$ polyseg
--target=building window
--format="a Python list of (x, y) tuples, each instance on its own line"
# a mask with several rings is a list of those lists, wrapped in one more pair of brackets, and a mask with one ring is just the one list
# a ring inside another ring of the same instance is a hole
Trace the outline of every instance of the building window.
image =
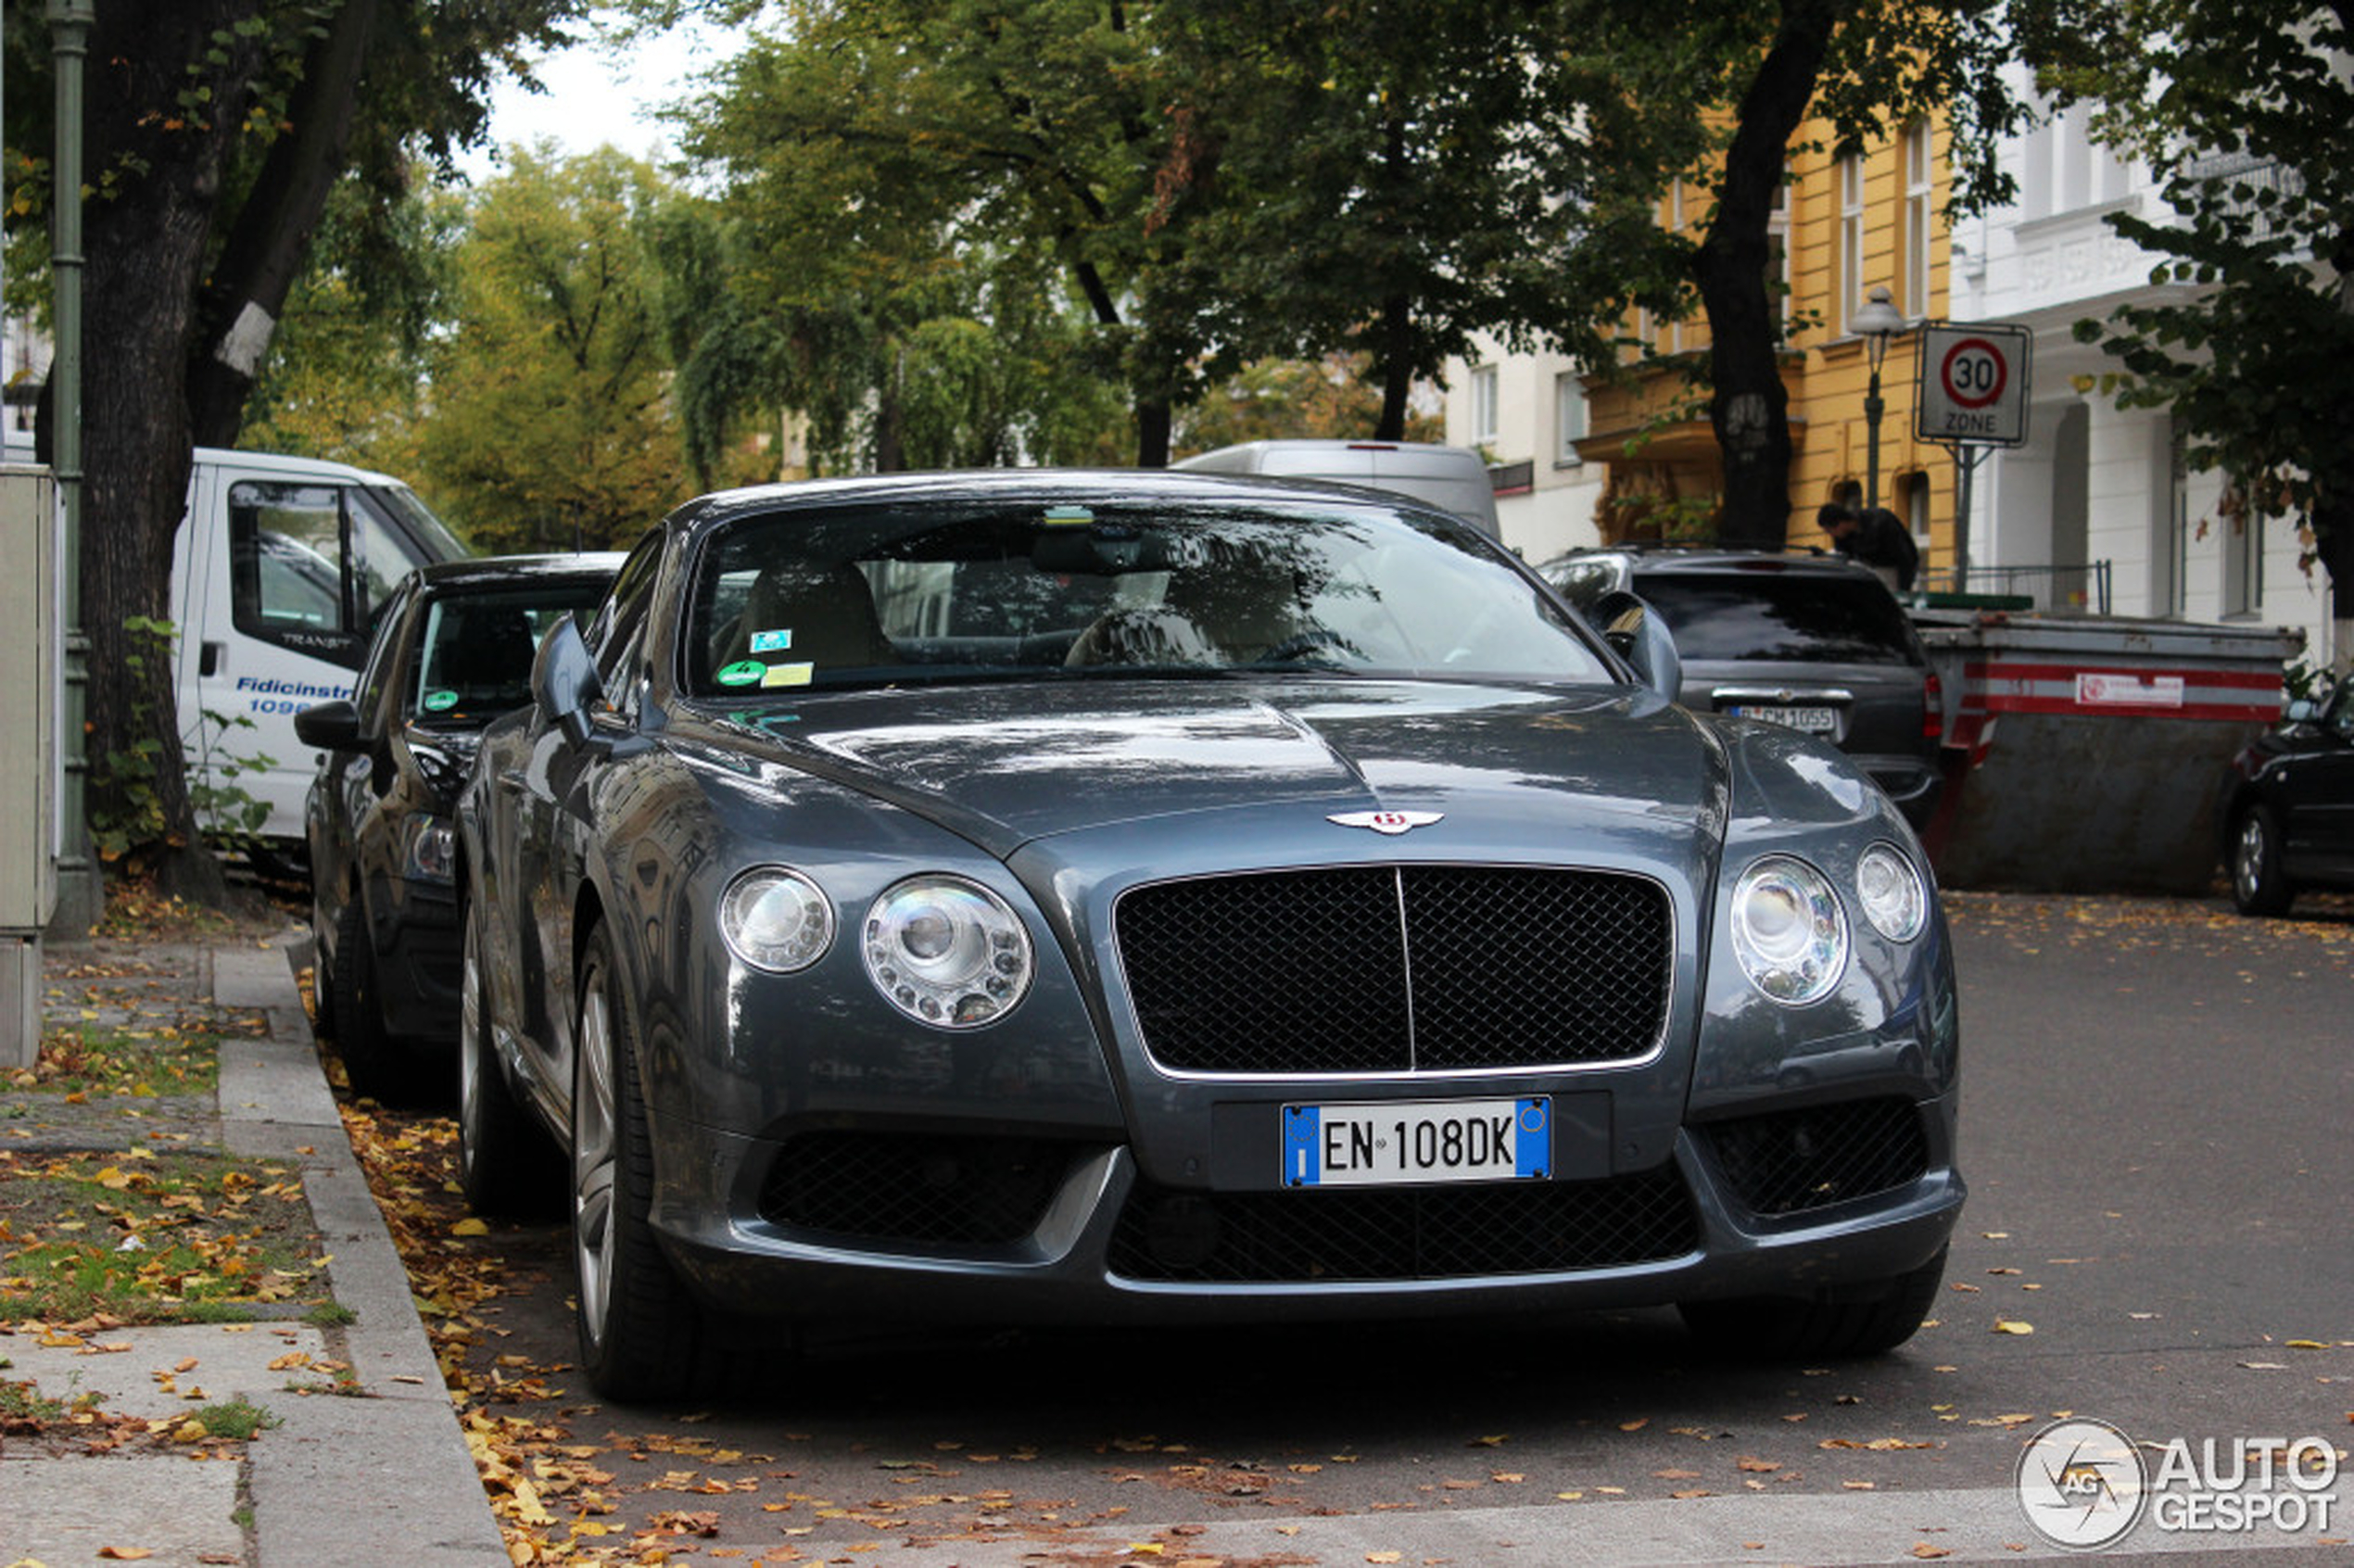
[(1791, 197), (1791, 185), (1786, 177), (1776, 188), (1769, 215), (1766, 239), (1768, 253), (1766, 278), (1769, 313), (1778, 339), (1788, 327), (1788, 303), (1791, 285), (1789, 239)]
[(2260, 613), (2262, 607), (2263, 553), (2263, 523), (2243, 510), (2224, 520), (2221, 531), (2223, 546), (2221, 611), (2226, 616), (2251, 616)]
[(1930, 534), (1931, 488), (1929, 474), (1916, 472), (1904, 479), (1904, 513), (1907, 526), (1922, 548), (1926, 549)]
[(1906, 129), (1903, 140), (1903, 161), (1905, 179), (1905, 267), (1903, 297), (1911, 314), (1921, 318), (1930, 315), (1930, 241), (1932, 179), (1930, 132), (1927, 120), (1917, 120)]
[(1837, 164), (1840, 208), (1838, 239), (1839, 327), (1842, 333), (1850, 332), (1853, 314), (1861, 303), (1864, 247), (1864, 170), (1861, 156), (1850, 155), (1840, 158)]
[(1574, 466), (1583, 461), (1576, 444), (1586, 436), (1588, 429), (1587, 408), (1581, 378), (1573, 373), (1562, 373), (1556, 376), (1554, 384), (1556, 444), (1554, 461), (1556, 466)]
[(1471, 377), (1471, 411), (1472, 441), (1474, 445), (1493, 445), (1499, 438), (1499, 370), (1492, 365), (1474, 368)]

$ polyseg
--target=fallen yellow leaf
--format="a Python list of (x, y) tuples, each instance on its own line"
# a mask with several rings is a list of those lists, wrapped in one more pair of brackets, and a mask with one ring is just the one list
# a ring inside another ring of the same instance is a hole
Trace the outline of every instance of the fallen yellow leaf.
[(461, 1236), (480, 1236), (488, 1234), (488, 1225), (482, 1219), (470, 1217), (451, 1225), (451, 1234)]
[(2017, 1335), (2028, 1335), (2035, 1333), (2032, 1325), (2024, 1321), (1998, 1319), (1993, 1327), (1994, 1333)]

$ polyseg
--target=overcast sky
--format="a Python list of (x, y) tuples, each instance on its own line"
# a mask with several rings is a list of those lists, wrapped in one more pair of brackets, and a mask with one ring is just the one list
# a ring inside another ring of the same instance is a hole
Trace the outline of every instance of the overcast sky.
[[(668, 129), (656, 119), (658, 109), (685, 92), (693, 75), (721, 57), (731, 38), (704, 30), (680, 30), (646, 42), (621, 55), (590, 41), (546, 58), (535, 71), (549, 91), (533, 95), (508, 82), (493, 92), (490, 147), (551, 137), (564, 152), (583, 153), (607, 142), (639, 158), (673, 147)], [(495, 170), (494, 159), (487, 147), (469, 156), (461, 166), (477, 181)]]

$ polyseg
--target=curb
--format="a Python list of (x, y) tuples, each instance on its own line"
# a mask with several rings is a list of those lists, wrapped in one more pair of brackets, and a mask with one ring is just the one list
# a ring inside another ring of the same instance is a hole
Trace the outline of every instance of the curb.
[(367, 1185), (326, 1081), (295, 977), (310, 956), (310, 936), (298, 931), (264, 947), (210, 949), (211, 993), (221, 1005), (261, 1010), (269, 1018), (269, 1038), (222, 1042), (219, 1099), (225, 1142), (234, 1152), (301, 1159), (307, 1197), (327, 1250), (334, 1298), (358, 1315), (341, 1333), (351, 1371), (368, 1397), (313, 1397), (276, 1403), (285, 1423), (248, 1449), (258, 1568), (311, 1568), (326, 1562), (394, 1568), (506, 1568), (510, 1559), (411, 1293), (409, 1275)]

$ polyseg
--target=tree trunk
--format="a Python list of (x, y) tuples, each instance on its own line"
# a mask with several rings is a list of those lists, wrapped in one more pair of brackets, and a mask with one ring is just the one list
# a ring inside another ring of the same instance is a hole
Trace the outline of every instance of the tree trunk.
[(1151, 469), (1169, 466), (1172, 435), (1173, 412), (1171, 401), (1165, 397), (1139, 399), (1135, 407), (1138, 444), (1137, 467)]
[(2329, 575), (2332, 614), (2335, 623), (2333, 668), (2340, 674), (2354, 669), (2354, 502), (2339, 503), (2325, 501), (2315, 508), (2312, 519), (2316, 557)]
[(1693, 262), (1711, 335), (1711, 421), (1722, 462), (1723, 488), (1718, 537), (1728, 545), (1779, 549), (1787, 540), (1790, 516), (1789, 481), (1791, 449), (1777, 329), (1767, 291), (1768, 232), (1774, 196), (1782, 180), (1789, 139), (1806, 113), (1835, 24), (1833, 7), (1814, 0), (1785, 6), (1776, 39), (1743, 96), (1716, 212)]
[(1394, 295), (1384, 300), (1382, 326), (1383, 352), (1381, 369), (1384, 400), (1373, 439), (1396, 442), (1404, 438), (1413, 378), (1411, 301), (1403, 295)]
[[(91, 36), (87, 166), (95, 177), (137, 169), (112, 196), (90, 201), (85, 217), (85, 316), (82, 423), (85, 461), (79, 563), (83, 626), (90, 642), (85, 744), (93, 777), (89, 803), (93, 830), (144, 822), (150, 803), (161, 818), (158, 839), (133, 827), (163, 891), (217, 904), (226, 897), (219, 866), (201, 841), (189, 796), (171, 660), (141, 654), (127, 623), (134, 616), (168, 619), (174, 537), (185, 507), (193, 444), (186, 381), (196, 292), (221, 183), (222, 166), (257, 62), (241, 44), (200, 82), (210, 94), (209, 120), (182, 120), (187, 60), (205, 60), (216, 36), (252, 8), (224, 0), (154, 0), (145, 5), (101, 5)], [(125, 774), (118, 763), (148, 740), (157, 746), (150, 782)]]
[(195, 445), (225, 447), (234, 443), (259, 364), (335, 182), (344, 171), (366, 61), (376, 26), (380, 0), (347, 0), (323, 35), (313, 41), (287, 117), (293, 129), (275, 141), (204, 288), (187, 382)]

